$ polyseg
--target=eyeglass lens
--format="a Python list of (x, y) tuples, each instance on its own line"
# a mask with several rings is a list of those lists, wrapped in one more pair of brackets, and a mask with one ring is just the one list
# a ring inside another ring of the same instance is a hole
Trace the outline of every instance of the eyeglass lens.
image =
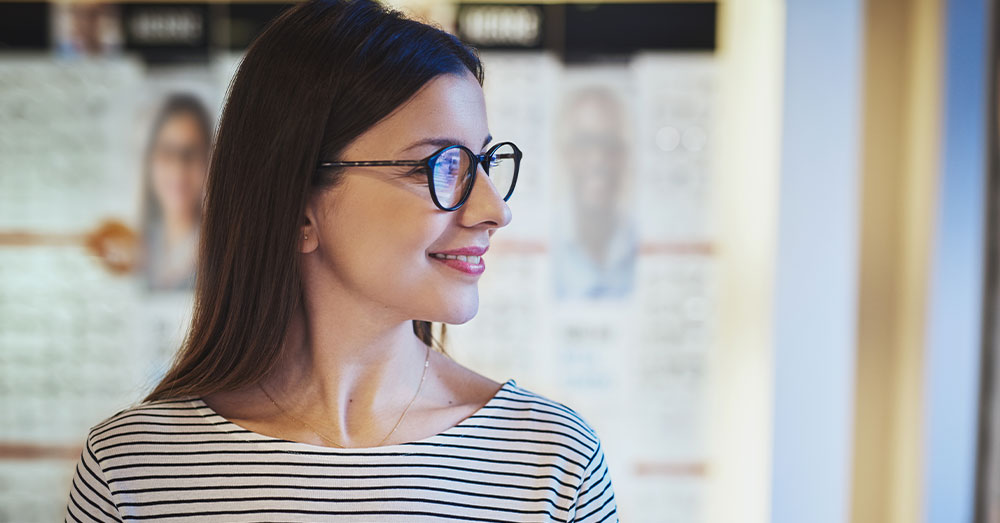
[(451, 207), (457, 204), (464, 193), (466, 187), (473, 177), (470, 168), (471, 158), (460, 149), (456, 147), (447, 150), (438, 156), (434, 168), (434, 189), (439, 202), (445, 207)]
[[(468, 189), (468, 185), (472, 182), (475, 171), (470, 168), (473, 159), (461, 149), (456, 147), (445, 151), (438, 157), (434, 165), (434, 189), (439, 202), (445, 207), (455, 207)], [(509, 197), (512, 187), (517, 166), (515, 152), (511, 145), (505, 144), (496, 149), (488, 160), (488, 174), (498, 193), (505, 199)]]

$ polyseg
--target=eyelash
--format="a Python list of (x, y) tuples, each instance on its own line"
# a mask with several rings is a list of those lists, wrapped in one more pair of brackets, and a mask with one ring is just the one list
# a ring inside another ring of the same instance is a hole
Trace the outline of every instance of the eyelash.
[(425, 186), (429, 185), (426, 166), (416, 166), (398, 176), (400, 178), (414, 178), (419, 177), (420, 180), (414, 182), (416, 185)]

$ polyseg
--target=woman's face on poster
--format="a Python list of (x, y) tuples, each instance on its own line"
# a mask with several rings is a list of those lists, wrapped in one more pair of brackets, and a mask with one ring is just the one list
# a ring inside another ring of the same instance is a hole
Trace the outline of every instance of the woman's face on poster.
[(203, 132), (195, 117), (187, 114), (178, 114), (167, 119), (161, 128), (153, 147), (151, 158), (151, 174), (154, 193), (165, 215), (194, 214), (201, 199), (205, 176), (207, 171), (208, 152)]

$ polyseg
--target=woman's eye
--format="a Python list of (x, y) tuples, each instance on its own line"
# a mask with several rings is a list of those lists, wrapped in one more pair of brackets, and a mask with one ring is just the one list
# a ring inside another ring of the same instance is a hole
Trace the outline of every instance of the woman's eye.
[(398, 171), (395, 177), (400, 178), (422, 178), (426, 179), (427, 173), (427, 167), (415, 166), (417, 167), (411, 167), (404, 171)]
[(421, 166), (422, 167), (416, 167), (407, 173), (407, 176), (413, 178), (415, 182), (421, 185), (428, 185), (429, 182), (428, 177), (429, 170), (425, 167)]

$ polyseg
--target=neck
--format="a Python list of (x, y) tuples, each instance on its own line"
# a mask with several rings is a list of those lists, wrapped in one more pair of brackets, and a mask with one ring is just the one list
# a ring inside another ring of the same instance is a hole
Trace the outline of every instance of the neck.
[(193, 213), (174, 213), (164, 216), (164, 234), (165, 240), (168, 245), (176, 245), (189, 236), (196, 225)]
[[(305, 282), (305, 289), (323, 289), (322, 293), (306, 291), (290, 323), (281, 357), (275, 370), (261, 383), (282, 407), (307, 420), (319, 420), (317, 428), (322, 427), (326, 435), (347, 445), (353, 441), (377, 441), (390, 431), (419, 388), (428, 347), (413, 333), (411, 320), (388, 316), (374, 305), (354, 299), (347, 289), (332, 289), (317, 282)], [(427, 370), (427, 382), (432, 378), (433, 366)], [(420, 398), (409, 409), (416, 409)]]
[(600, 265), (604, 265), (610, 242), (617, 226), (617, 219), (613, 209), (599, 210), (578, 208), (574, 211), (577, 228), (577, 241), (591, 258)]

